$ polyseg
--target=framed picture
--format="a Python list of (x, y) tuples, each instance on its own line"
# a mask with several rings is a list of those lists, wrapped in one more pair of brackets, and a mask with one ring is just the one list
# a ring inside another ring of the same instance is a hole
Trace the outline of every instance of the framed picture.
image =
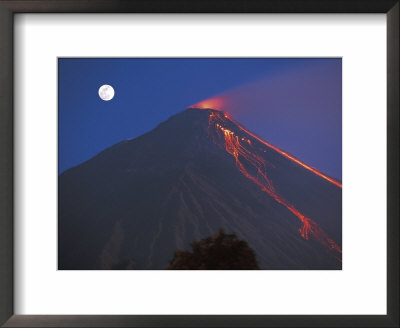
[(1, 155), (0, 322), (5, 326), (57, 326), (88, 327), (111, 326), (247, 326), (283, 327), (318, 326), (398, 327), (398, 229), (399, 1), (302, 2), (290, 0), (277, 2), (232, 1), (227, 3), (136, 1), (1, 1)]

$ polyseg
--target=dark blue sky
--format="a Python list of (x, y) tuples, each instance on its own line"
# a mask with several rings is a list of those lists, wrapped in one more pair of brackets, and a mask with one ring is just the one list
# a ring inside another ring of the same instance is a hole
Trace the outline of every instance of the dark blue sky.
[[(136, 137), (152, 129), (167, 118), (191, 105), (216, 96), (223, 101), (222, 109), (227, 111), (248, 129), (275, 145), (291, 153), (300, 159), (333, 177), (341, 180), (342, 170), (342, 74), (341, 59), (209, 59), (205, 58), (180, 59), (137, 58), (101, 59), (60, 58), (58, 75), (59, 85), (59, 172), (84, 162), (106, 148), (124, 139)], [(97, 89), (104, 84), (111, 84), (115, 90), (115, 98), (107, 102), (100, 100)]]

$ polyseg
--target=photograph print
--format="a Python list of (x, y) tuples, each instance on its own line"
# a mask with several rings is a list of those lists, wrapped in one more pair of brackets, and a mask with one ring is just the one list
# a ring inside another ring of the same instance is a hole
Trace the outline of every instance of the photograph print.
[(342, 58), (58, 58), (58, 270), (342, 270)]

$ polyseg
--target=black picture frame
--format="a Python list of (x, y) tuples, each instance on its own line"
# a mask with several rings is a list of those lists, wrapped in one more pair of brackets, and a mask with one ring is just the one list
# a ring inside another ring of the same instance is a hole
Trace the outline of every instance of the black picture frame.
[[(177, 327), (360, 327), (399, 327), (399, 157), (399, 0), (223, 0), (39, 0), (0, 0), (0, 7), (0, 323), (7, 327)], [(387, 315), (249, 315), (192, 315), (93, 315), (14, 315), (13, 304), (14, 277), (13, 264), (13, 166), (13, 130), (13, 41), (14, 17), (15, 13), (385, 13), (387, 17)]]

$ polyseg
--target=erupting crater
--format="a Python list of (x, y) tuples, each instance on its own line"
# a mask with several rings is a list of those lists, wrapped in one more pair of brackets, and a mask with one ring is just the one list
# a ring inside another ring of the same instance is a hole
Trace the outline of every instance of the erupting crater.
[(222, 110), (222, 109), (225, 104), (224, 98), (220, 97), (217, 97), (213, 98), (207, 99), (190, 106), (189, 108), (203, 109), (214, 110)]

